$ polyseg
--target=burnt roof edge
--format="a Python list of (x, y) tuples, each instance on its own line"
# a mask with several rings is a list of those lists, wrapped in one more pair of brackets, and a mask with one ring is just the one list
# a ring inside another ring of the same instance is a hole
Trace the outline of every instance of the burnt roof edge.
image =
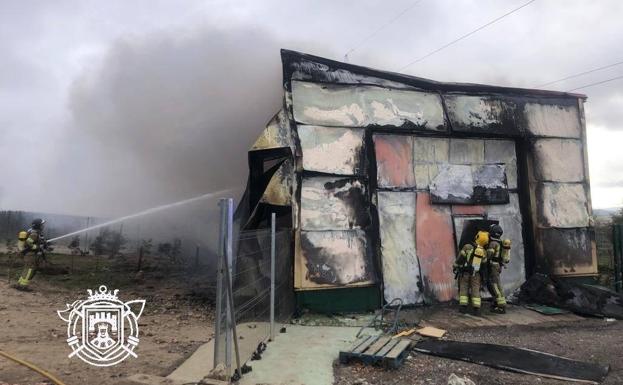
[(508, 94), (524, 96), (544, 97), (570, 98), (587, 100), (586, 94), (546, 90), (488, 85), (484, 84), (470, 83), (441, 82), (409, 75), (388, 71), (384, 71), (325, 58), (292, 50), (285, 49), (281, 49), (281, 56), (284, 69), (284, 75), (288, 72), (287, 67), (289, 63), (301, 61), (302, 59), (326, 65), (334, 70), (339, 69), (347, 70), (354, 73), (402, 83), (419, 88), (432, 91), (447, 92), (488, 93)]

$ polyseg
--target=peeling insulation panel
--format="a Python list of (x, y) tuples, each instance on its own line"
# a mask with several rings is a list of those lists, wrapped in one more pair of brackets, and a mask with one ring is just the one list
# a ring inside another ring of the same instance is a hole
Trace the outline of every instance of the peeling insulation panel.
[(541, 181), (564, 182), (580, 182), (584, 181), (584, 170), (583, 149), (579, 140), (567, 139), (559, 139), (546, 138), (542, 139), (537, 139), (534, 143), (535, 167), (537, 180)]
[(413, 163), (413, 136), (387, 135), (374, 135), (374, 144), (375, 148), (378, 186), (382, 188), (415, 188), (415, 179)]
[(589, 218), (587, 202), (587, 195), (583, 184), (555, 183), (542, 183), (537, 190), (537, 201), (540, 206), (540, 227), (547, 227), (569, 228), (578, 227), (587, 227), (589, 224)]
[(319, 177), (305, 177), (302, 182), (301, 203), (301, 230), (342, 230), (365, 227), (369, 222), (368, 207), (369, 205), (365, 187), (359, 179), (353, 178)]
[(289, 206), (292, 202), (292, 194), (293, 188), (292, 184), (293, 180), (292, 160), (287, 159), (272, 176), (259, 202), (282, 206)]
[(302, 163), (304, 170), (343, 175), (358, 175), (362, 173), (363, 167), (364, 130), (360, 129), (331, 127), (311, 126), (299, 125), (297, 129), (303, 156)]
[(296, 287), (303, 289), (307, 288), (338, 287), (349, 285), (367, 285), (375, 282), (375, 273), (366, 236), (362, 230), (348, 230), (344, 231), (301, 231), (299, 237), (298, 253), (295, 274), (299, 278)]
[(526, 103), (524, 110), (525, 119), (527, 122), (528, 131), (535, 136), (573, 138), (581, 138), (580, 116), (577, 105), (563, 105), (532, 103)]
[(378, 207), (380, 227), (381, 251), (385, 300), (389, 302), (395, 298), (401, 298), (406, 305), (419, 303), (423, 300), (420, 288), (421, 281), (419, 265), (416, 253), (415, 227), (416, 223), (416, 194), (412, 192), (402, 192), (378, 191)]
[(320, 84), (296, 81), (292, 81), (293, 111), (295, 121), (302, 124), (347, 127), (366, 127), (372, 125), (416, 128), (437, 131), (445, 131), (443, 110), (439, 94), (386, 88), (371, 86), (353, 86), (333, 84)]
[(416, 248), (423, 279), (423, 290), (427, 298), (441, 302), (449, 301), (455, 296), (456, 288), (452, 267), (456, 254), (451, 210), (449, 206), (432, 204), (428, 193), (418, 193), (416, 200)]
[(505, 167), (502, 165), (463, 165), (447, 164), (439, 167), (439, 171), (436, 177), (431, 181), (430, 188), (431, 199), (433, 203), (478, 204), (484, 203), (489, 204), (503, 204), (509, 202), (509, 196), (506, 181)]

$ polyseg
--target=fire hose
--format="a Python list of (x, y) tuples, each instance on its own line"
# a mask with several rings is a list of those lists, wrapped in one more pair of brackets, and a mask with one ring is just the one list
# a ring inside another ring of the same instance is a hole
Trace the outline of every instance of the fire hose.
[(33, 364), (15, 357), (1, 350), (0, 351), (0, 355), (19, 364), (24, 366), (40, 374), (50, 380), (57, 385), (67, 385), (56, 377), (48, 372), (38, 367)]

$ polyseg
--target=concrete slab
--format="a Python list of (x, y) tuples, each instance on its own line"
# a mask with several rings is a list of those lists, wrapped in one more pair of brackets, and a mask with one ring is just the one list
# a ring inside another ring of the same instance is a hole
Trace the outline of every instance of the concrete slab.
[[(180, 381), (184, 383), (195, 383), (207, 376), (213, 367), (214, 353), (214, 339), (199, 347), (189, 358), (170, 374), (165, 378), (175, 381)], [(239, 346), (241, 365), (249, 360), (256, 349), (259, 342), (265, 341), (269, 334), (270, 323), (266, 322), (246, 322), (237, 325), (237, 332), (239, 339)], [(235, 367), (235, 358), (232, 361), (232, 372)], [(281, 324), (277, 324), (277, 329), (281, 328)]]
[(286, 333), (277, 335), (274, 341), (270, 343), (261, 360), (249, 362), (254, 370), (246, 375), (240, 380), (239, 385), (273, 384), (278, 385), (329, 385), (334, 383), (333, 368), (333, 361), (338, 358), (339, 351), (348, 348), (354, 341), (359, 328), (347, 327), (320, 327), (289, 325)]

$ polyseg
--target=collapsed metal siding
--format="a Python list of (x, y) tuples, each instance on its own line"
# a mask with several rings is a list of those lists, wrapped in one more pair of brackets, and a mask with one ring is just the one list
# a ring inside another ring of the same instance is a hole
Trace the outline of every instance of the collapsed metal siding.
[[(417, 303), (425, 293), (432, 300), (448, 301), (455, 292), (450, 266), (456, 252), (455, 227), (469, 215), (500, 220), (507, 236), (513, 240), (512, 262), (503, 275), (505, 288), (514, 289), (524, 280), (524, 258), (543, 261), (557, 274), (590, 274), (597, 264), (591, 262), (591, 215), (582, 102), (580, 95), (479, 85), (440, 83), (404, 75), (382, 72), (289, 51), (282, 51), (284, 75), (284, 101), (294, 156), (293, 195), (293, 225), (296, 230), (295, 261), (295, 286), (298, 290), (377, 284), (376, 264), (381, 266), (386, 300), (397, 294)], [(476, 179), (482, 181), (479, 172), (494, 182), (494, 190), (508, 193), (506, 199), (497, 201), (485, 193), (483, 200), (431, 201), (431, 193), (444, 179), (443, 170), (462, 166)], [(369, 198), (346, 202), (324, 187), (322, 178), (357, 180), (361, 186), (359, 195)], [(578, 246), (578, 254), (556, 255), (562, 244)], [(577, 170), (563, 170), (566, 156)], [(526, 246), (529, 254), (524, 255), (524, 233), (529, 235)], [(415, 217), (415, 235), (411, 237), (410, 224)], [(356, 252), (346, 253), (344, 247), (352, 244)], [(552, 151), (565, 153), (561, 157), (551, 156)], [(415, 208), (411, 206), (409, 196), (415, 196)], [(516, 146), (522, 147), (522, 153), (515, 153)], [(404, 211), (395, 210), (401, 204)]]

